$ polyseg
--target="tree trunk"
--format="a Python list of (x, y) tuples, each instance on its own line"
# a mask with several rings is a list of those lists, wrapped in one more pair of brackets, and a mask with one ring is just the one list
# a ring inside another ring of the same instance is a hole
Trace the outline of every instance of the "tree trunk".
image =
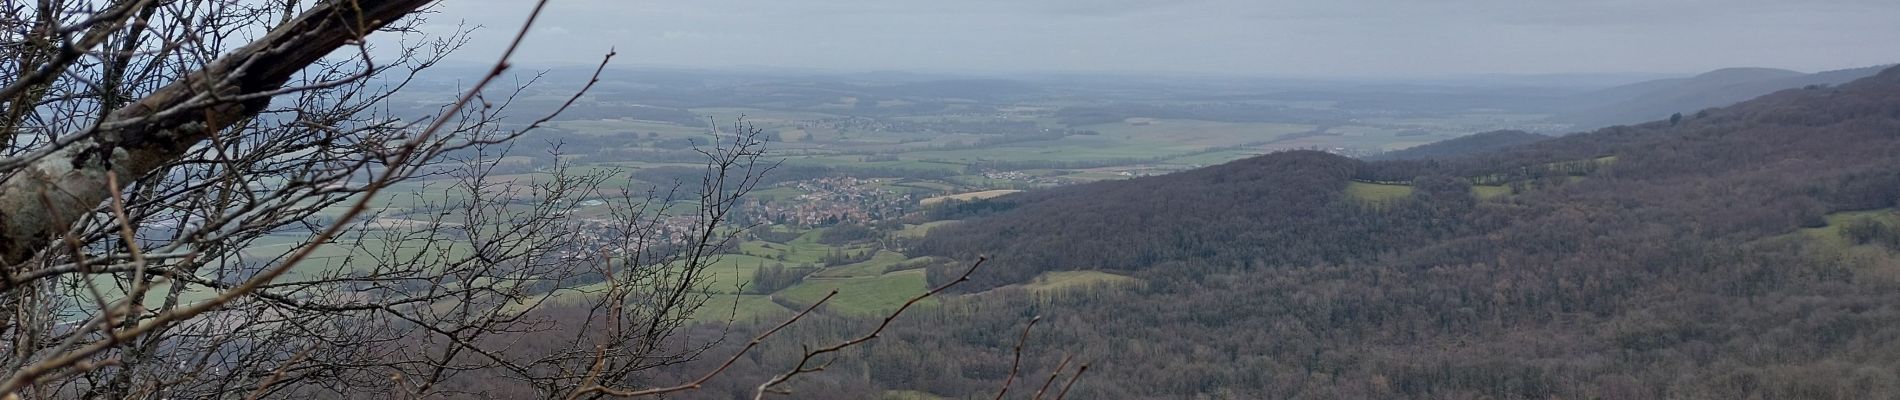
[(104, 117), (80, 140), (16, 170), (0, 182), (0, 272), (11, 273), (38, 254), (79, 217), (95, 209), (113, 193), (106, 180), (107, 170), (116, 173), (121, 187), (175, 159), (212, 134), (259, 114), (269, 102), (268, 92), (282, 89), (292, 75), (332, 52), (420, 8), (433, 0), (339, 0), (322, 2), (259, 39), (213, 61), (204, 68)]

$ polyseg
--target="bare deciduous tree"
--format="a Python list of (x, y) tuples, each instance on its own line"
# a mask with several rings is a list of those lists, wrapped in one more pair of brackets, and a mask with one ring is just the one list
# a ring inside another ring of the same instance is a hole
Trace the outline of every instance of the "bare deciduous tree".
[[(663, 394), (696, 388), (724, 367), (683, 385), (640, 383), (639, 372), (696, 359), (719, 338), (675, 338), (710, 297), (706, 269), (730, 243), (735, 205), (773, 165), (763, 160), (761, 131), (742, 122), (712, 131), (703, 180), (643, 191), (615, 185), (627, 172), (558, 163), (528, 177), (496, 175), (511, 141), (549, 121), (591, 88), (614, 55), (609, 53), (586, 86), (539, 119), (517, 124), (504, 116), (512, 100), (527, 88), (490, 88), (546, 3), (541, 1), (492, 70), (432, 114), (406, 116), (394, 96), (467, 40), (464, 30), (434, 37), (414, 29), (430, 0), (226, 1), (192, 0), (47, 0), (0, 5), (0, 80), (0, 276), (0, 395), (33, 397), (173, 398), (526, 396), (588, 398)], [(883, 325), (866, 336), (811, 352), (799, 366), (758, 388), (761, 396), (796, 375), (816, 371), (815, 357), (877, 338)], [(512, 392), (478, 393), (448, 383), (471, 376), (505, 382)], [(371, 48), (372, 37), (396, 43), (393, 50)], [(739, 358), (775, 331), (771, 329), (731, 358)], [(953, 282), (912, 299), (905, 307), (949, 287)]]

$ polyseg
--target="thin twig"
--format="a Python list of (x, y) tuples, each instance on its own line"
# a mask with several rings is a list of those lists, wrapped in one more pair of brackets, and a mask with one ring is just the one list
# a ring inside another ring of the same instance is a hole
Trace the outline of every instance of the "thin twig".
[(1034, 394), (1032, 400), (1040, 400), (1053, 383), (1056, 380), (1061, 376), (1063, 371), (1071, 361), (1073, 356), (1072, 354), (1066, 354), (1052, 371), (1050, 375), (1045, 382)]
[(1088, 370), (1090, 364), (1082, 364), (1068, 382), (1058, 394), (1055, 400), (1060, 400), (1066, 397), (1066, 395), (1083, 374)]
[(1032, 318), (1025, 326), (1014, 349), (1014, 355), (1011, 368), (1002, 386), (998, 391), (994, 399), (999, 400), (1003, 399), (1019, 372), (1023, 350), (1030, 332), (1036, 323), (1040, 321), (1041, 317), (1039, 315)]
[(988, 258), (980, 257), (965, 272), (956, 279), (912, 298), (886, 317), (875, 329), (863, 336), (842, 342), (835, 345), (805, 352), (801, 359), (790, 371), (776, 376), (758, 386), (755, 392), (754, 400), (762, 399), (765, 393), (770, 392), (783, 394), (788, 392), (774, 388), (788, 381), (793, 377), (804, 373), (820, 371), (826, 368), (830, 363), (829, 361), (814, 367), (807, 367), (817, 356), (834, 352), (878, 338), (881, 334), (895, 319), (912, 306), (923, 300), (946, 290), (951, 287), (968, 280), (970, 275), (976, 271)]
[(275, 370), (271, 376), (257, 386), (257, 388), (250, 394), (246, 396), (246, 400), (254, 400), (263, 398), (268, 393), (271, 386), (280, 381), (288, 374), (290, 367), (304, 360), (316, 347), (311, 346), (298, 353), (285, 363)]
[[(326, 228), (295, 253), (277, 265), (214, 297), (186, 308), (168, 310), (136, 326), (113, 333), (87, 346), (23, 368), (0, 385), (0, 393), (11, 393), (53, 371), (80, 363), (87, 358), (151, 331), (157, 330), (175, 321), (187, 319), (223, 306), (278, 278), (309, 257), (323, 244), (346, 229), (349, 221), (362, 214), (380, 191), (405, 170), (391, 167), (366, 187), (352, 206), (336, 218), (337, 222)], [(420, 147), (496, 78), (508, 68), (510, 58), (523, 40), (548, 0), (540, 0), (509, 46), (488, 74), (442, 113), (424, 130), (403, 144), (395, 158), (397, 166), (415, 158)]]
[[(620, 397), (635, 397), (657, 395), (675, 392), (698, 389), (707, 381), (720, 374), (758, 345), (780, 331), (798, 321), (833, 298), (839, 292), (834, 289), (824, 297), (771, 329), (758, 335), (745, 346), (727, 359), (720, 366), (692, 381), (683, 384), (667, 387), (638, 390), (618, 390), (589, 382), (587, 386), (570, 394), (566, 398), (571, 400), (587, 394), (601, 394)], [(596, 373), (602, 359), (596, 358)]]

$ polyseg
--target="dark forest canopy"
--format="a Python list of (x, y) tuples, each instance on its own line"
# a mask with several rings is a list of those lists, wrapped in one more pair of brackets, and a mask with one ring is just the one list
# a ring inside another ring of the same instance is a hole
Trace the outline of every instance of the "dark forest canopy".
[[(887, 387), (924, 387), (945, 395), (981, 394), (979, 360), (992, 360), (998, 328), (1029, 313), (1055, 316), (1045, 348), (1080, 349), (1097, 363), (1085, 393), (1104, 398), (1179, 398), (1198, 394), (1243, 398), (1872, 398), (1900, 391), (1900, 260), (1891, 223), (1827, 221), (1846, 212), (1888, 220), (1900, 195), (1900, 69), (1849, 84), (1782, 91), (1762, 98), (1669, 121), (1615, 127), (1476, 154), (1420, 161), (1359, 161), (1317, 152), (1278, 153), (1178, 174), (1042, 190), (958, 205), (937, 212), (967, 221), (934, 230), (914, 247), (921, 254), (968, 258), (987, 253), (997, 266), (963, 289), (988, 292), (955, 303), (989, 312), (956, 314), (977, 319), (966, 327), (902, 329), (886, 348), (970, 355), (914, 371), (885, 365), (871, 381)], [(1041, 297), (1007, 289), (1048, 271), (1104, 270), (1147, 280), (1143, 287)], [(1412, 194), (1394, 201), (1370, 201), (1350, 194), (1355, 181), (1409, 183)], [(1472, 184), (1507, 186), (1509, 194), (1480, 200)], [(943, 279), (948, 268), (932, 268), (932, 279)]]
[[(1256, 258), (1340, 262), (1346, 254), (1376, 250), (1339, 242), (1359, 237), (1376, 247), (1393, 241), (1366, 238), (1374, 232), (1414, 229), (1437, 230), (1505, 217), (1510, 210), (1571, 207), (1578, 201), (1616, 199), (1629, 211), (1668, 210), (1726, 228), (1713, 233), (1779, 233), (1814, 224), (1824, 213), (1890, 207), (1900, 196), (1900, 172), (1900, 130), (1888, 129), (1900, 116), (1900, 72), (1892, 71), (1849, 86), (1790, 90), (1739, 105), (1698, 114), (1677, 125), (1661, 122), (1612, 128), (1458, 157), (1364, 162), (1312, 151), (1277, 153), (1178, 174), (1056, 188), (959, 205), (940, 216), (955, 218), (959, 210), (1005, 210), (933, 233), (919, 247), (940, 255), (972, 256), (974, 249), (989, 249), (1001, 258), (1053, 268), (1135, 268), (1173, 259)], [(1368, 205), (1339, 194), (1350, 180), (1413, 183), (1413, 197), (1396, 204)], [(1472, 184), (1511, 184), (1524, 194), (1476, 205), (1465, 190)], [(1456, 211), (1470, 214), (1432, 215), (1429, 223), (1406, 224), (1410, 214)], [(1342, 248), (1336, 252), (1300, 248), (1287, 241), (1325, 243)], [(1508, 228), (1522, 222), (1506, 220), (1486, 229)], [(1286, 240), (1265, 240), (1259, 235), (1286, 236)], [(1415, 240), (1419, 237), (1408, 232), (1398, 236)], [(1099, 247), (1075, 252), (1073, 246)]]

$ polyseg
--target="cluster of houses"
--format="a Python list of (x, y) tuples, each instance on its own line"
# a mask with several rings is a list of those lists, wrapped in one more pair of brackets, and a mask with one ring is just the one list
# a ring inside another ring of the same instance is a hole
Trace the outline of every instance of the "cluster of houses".
[(984, 178), (999, 180), (1027, 180), (1033, 178), (1034, 176), (1018, 171), (1006, 171), (1004, 172), (987, 172), (983, 174)]
[(577, 260), (610, 255), (626, 255), (657, 246), (686, 244), (700, 228), (697, 218), (690, 216), (673, 216), (660, 218), (632, 228), (647, 230), (641, 234), (627, 234), (627, 226), (621, 222), (598, 218), (581, 219), (575, 232), (563, 238), (566, 247), (555, 255), (564, 260)]
[(747, 203), (743, 209), (756, 221), (760, 221), (798, 226), (826, 226), (841, 223), (871, 222), (902, 215), (909, 204), (914, 204), (913, 196), (880, 187), (884, 180), (849, 177), (824, 177), (785, 184), (804, 192), (793, 198), (782, 198), (763, 201), (754, 200)]

